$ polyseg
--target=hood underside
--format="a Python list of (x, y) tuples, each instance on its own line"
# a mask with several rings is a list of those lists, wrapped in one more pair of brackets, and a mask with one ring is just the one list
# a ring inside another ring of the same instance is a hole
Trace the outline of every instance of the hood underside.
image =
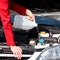
[(60, 1), (58, 0), (13, 0), (13, 2), (15, 2), (26, 7), (27, 8), (31, 10), (37, 10), (42, 12), (46, 12), (47, 10), (47, 12), (54, 11), (59, 11), (60, 9)]

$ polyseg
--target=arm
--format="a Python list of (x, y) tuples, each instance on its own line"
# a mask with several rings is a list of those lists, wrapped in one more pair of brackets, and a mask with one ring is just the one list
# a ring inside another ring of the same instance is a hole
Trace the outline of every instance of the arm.
[(14, 38), (12, 30), (12, 25), (10, 19), (10, 15), (8, 3), (9, 0), (0, 0), (0, 7), (1, 5), (0, 10), (0, 15), (3, 26), (4, 30), (4, 32), (7, 44), (10, 46), (11, 50), (13, 53), (15, 57), (16, 58), (21, 59), (22, 55), (22, 49), (20, 47), (16, 46), (15, 45)]
[(22, 15), (26, 14), (27, 15), (29, 20), (35, 20), (35, 16), (34, 15), (29, 9), (27, 9), (24, 7), (14, 2), (10, 2), (10, 9), (11, 9), (17, 12)]
[(10, 2), (9, 6), (10, 8), (11, 9), (17, 12), (22, 15), (24, 15), (26, 12), (26, 8), (14, 2)]

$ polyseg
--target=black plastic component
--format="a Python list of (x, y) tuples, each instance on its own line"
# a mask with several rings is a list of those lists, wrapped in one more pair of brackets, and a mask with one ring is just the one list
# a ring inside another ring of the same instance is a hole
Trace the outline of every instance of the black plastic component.
[(44, 37), (43, 40), (44, 38), (45, 42), (47, 42), (58, 43), (58, 39), (55, 37)]

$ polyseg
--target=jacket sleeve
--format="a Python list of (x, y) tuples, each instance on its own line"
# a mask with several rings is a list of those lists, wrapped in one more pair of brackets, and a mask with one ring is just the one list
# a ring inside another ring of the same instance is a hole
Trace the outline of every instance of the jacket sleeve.
[(3, 26), (4, 30), (4, 32), (7, 44), (10, 46), (11, 44), (11, 46), (15, 45), (14, 37), (12, 29), (12, 23), (11, 25), (10, 14), (9, 9), (8, 5), (9, 7), (8, 1), (10, 0), (0, 0), (0, 7), (1, 5), (0, 10), (0, 15)]
[(11, 9), (17, 12), (22, 15), (24, 15), (26, 12), (26, 8), (14, 2), (10, 2), (9, 6), (10, 8)]

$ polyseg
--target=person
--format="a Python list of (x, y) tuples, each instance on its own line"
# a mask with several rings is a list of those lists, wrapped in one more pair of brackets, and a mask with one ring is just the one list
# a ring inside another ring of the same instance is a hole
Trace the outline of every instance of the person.
[[(3, 29), (4, 29), (4, 34), (5, 34), (6, 41), (8, 46), (9, 44), (10, 48), (15, 58), (17, 58), (17, 59), (21, 59), (22, 56), (22, 49), (21, 48), (15, 45), (15, 41), (14, 41), (14, 35), (13, 35), (12, 24), (11, 24), (11, 19), (10, 19), (10, 11), (9, 11), (9, 0), (0, 0), (0, 17), (1, 17), (1, 21), (2, 21)], [(28, 15), (28, 18), (29, 20), (34, 20), (34, 16), (31, 11), (25, 8), (24, 8), (22, 6), (19, 7), (19, 5), (16, 4), (16, 3), (10, 3), (10, 8), (18, 12), (18, 13), (21, 13), (23, 16), (26, 13)], [(13, 5), (12, 5), (13, 4)], [(14, 7), (13, 6), (14, 6)], [(19, 7), (19, 8), (18, 7)], [(18, 8), (18, 9), (17, 9)], [(22, 9), (21, 9), (22, 8)]]

